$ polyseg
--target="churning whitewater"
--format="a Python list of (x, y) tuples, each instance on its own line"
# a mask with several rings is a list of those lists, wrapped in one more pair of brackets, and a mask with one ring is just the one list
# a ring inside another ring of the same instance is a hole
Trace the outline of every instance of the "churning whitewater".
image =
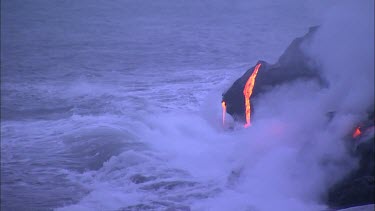
[[(336, 23), (342, 13), (328, 13), (328, 23), (323, 15), (333, 7), (355, 15), (363, 9), (363, 4), (353, 8), (350, 3), (337, 7), (336, 3), (290, 1), (283, 4), (272, 1), (199, 2), (195, 1), (146, 1), (142, 2), (124, 1), (33, 1), (3, 0), (2, 4), (1, 129), (1, 210), (8, 210), (180, 210), (250, 210), (254, 211), (283, 210), (323, 210), (327, 208), (322, 197), (327, 187), (337, 181), (350, 169), (355, 167), (356, 162), (350, 159), (340, 141), (365, 114), (366, 106), (372, 103), (365, 100), (372, 94), (365, 91), (358, 98), (353, 91), (364, 90), (373, 82), (367, 65), (354, 62), (349, 67), (364, 67), (358, 71), (362, 82), (355, 82), (352, 87), (343, 87), (351, 73), (347, 71), (336, 71), (338, 67), (321, 57), (320, 51), (331, 52), (318, 43), (330, 36), (330, 31), (324, 27), (317, 42), (305, 50), (327, 65), (327, 80), (335, 79), (333, 88), (322, 89), (313, 81), (297, 81), (277, 87), (251, 101), (256, 110), (253, 115), (246, 109), (246, 126), (238, 125), (225, 111), (226, 107), (221, 95), (230, 87), (231, 83), (259, 60), (276, 61), (293, 39), (306, 33), (310, 25)], [(356, 98), (361, 105), (357, 108), (349, 100), (340, 98), (344, 93)], [(325, 113), (337, 110), (337, 115), (329, 124)], [(357, 55), (362, 55), (362, 43), (358, 43)], [(252, 96), (250, 90), (244, 90), (244, 95)], [(250, 102), (246, 100), (246, 108), (250, 110)], [(250, 81), (248, 86), (254, 86), (254, 81)], [(339, 39), (334, 45), (342, 45)]]

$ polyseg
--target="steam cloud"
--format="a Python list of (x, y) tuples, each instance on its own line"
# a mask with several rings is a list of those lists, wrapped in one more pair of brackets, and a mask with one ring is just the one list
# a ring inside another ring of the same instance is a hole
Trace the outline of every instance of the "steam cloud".
[[(306, 51), (320, 67), (321, 73), (329, 85), (323, 89), (314, 81), (296, 81), (276, 87), (272, 90), (259, 96), (253, 102), (257, 112), (252, 116), (253, 122), (251, 127), (230, 132), (220, 130), (222, 124), (221, 117), (220, 96), (222, 89), (217, 94), (217, 98), (210, 96), (208, 105), (202, 109), (203, 116), (179, 113), (174, 115), (166, 114), (149, 117), (153, 129), (142, 131), (144, 140), (159, 152), (162, 157), (169, 160), (168, 165), (187, 171), (197, 180), (201, 180), (205, 190), (217, 189), (205, 199), (187, 201), (192, 210), (249, 210), (253, 211), (284, 210), (325, 210), (324, 195), (328, 187), (336, 182), (357, 165), (355, 160), (349, 156), (342, 140), (351, 133), (355, 124), (366, 117), (366, 111), (373, 108), (374, 100), (374, 61), (373, 0), (341, 2), (328, 12), (313, 40), (304, 46)], [(210, 119), (215, 111), (217, 116), (214, 127)], [(331, 119), (327, 116), (327, 112), (335, 112), (335, 116)], [(172, 198), (181, 193), (164, 193)], [(104, 200), (103, 204), (109, 207), (114, 205)], [(118, 198), (125, 201), (126, 195)], [(149, 196), (142, 196), (144, 201)], [(130, 200), (123, 203), (132, 204)], [(212, 111), (216, 105), (218, 110)]]
[[(200, 148), (204, 155), (196, 152), (177, 154), (175, 162), (187, 166), (191, 163), (196, 163), (190, 170), (193, 175), (202, 176), (202, 171), (206, 171), (205, 176), (210, 178), (209, 172), (216, 172), (211, 175), (233, 169), (233, 174), (229, 176), (229, 181), (234, 176), (233, 183), (223, 183), (224, 191), (217, 196), (195, 204), (194, 209), (202, 210), (325, 210), (324, 195), (328, 187), (336, 182), (357, 165), (356, 161), (348, 155), (344, 145), (344, 140), (347, 135), (351, 133), (355, 124), (366, 118), (366, 112), (373, 108), (374, 102), (374, 31), (373, 27), (374, 23), (373, 1), (344, 1), (332, 8), (327, 14), (312, 42), (306, 44), (304, 49), (315, 61), (320, 67), (321, 73), (329, 85), (322, 89), (316, 82), (296, 81), (292, 83), (276, 87), (271, 91), (262, 95), (258, 96), (254, 104), (256, 111), (254, 115), (254, 125), (246, 130), (237, 131), (229, 136), (222, 136), (212, 135), (206, 139), (225, 142), (225, 147), (220, 144), (214, 144), (209, 147), (196, 141), (193, 145), (197, 144), (194, 148)], [(331, 119), (327, 116), (327, 112), (335, 112), (335, 116)], [(189, 149), (191, 142), (185, 146), (179, 145), (179, 148)]]
[(344, 113), (360, 113), (371, 107), (374, 103), (374, 26), (374, 1), (363, 1), (359, 2), (353, 1), (344, 1), (328, 13), (326, 20), (317, 33), (315, 39), (310, 47), (307, 51), (322, 64), (323, 73), (330, 84), (330, 99), (337, 111)]

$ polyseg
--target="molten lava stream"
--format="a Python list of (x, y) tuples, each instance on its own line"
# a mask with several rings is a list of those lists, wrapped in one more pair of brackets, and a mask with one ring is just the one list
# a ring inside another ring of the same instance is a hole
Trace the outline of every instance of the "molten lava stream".
[(222, 121), (223, 127), (225, 125), (225, 121), (226, 109), (226, 105), (225, 101), (222, 101)]
[(246, 128), (251, 125), (250, 120), (251, 111), (250, 98), (252, 94), (255, 83), (255, 80), (261, 64), (260, 63), (256, 65), (253, 72), (247, 81), (244, 88), (243, 92), (245, 100), (245, 106), (246, 124), (243, 126)]

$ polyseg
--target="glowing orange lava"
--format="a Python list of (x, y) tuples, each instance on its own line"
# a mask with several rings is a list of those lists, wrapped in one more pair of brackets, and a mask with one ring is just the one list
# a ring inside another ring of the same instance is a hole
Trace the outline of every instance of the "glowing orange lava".
[(352, 136), (354, 138), (356, 138), (361, 135), (361, 132), (360, 127), (357, 127)]
[(255, 80), (261, 64), (260, 63), (256, 65), (253, 72), (247, 81), (244, 88), (243, 92), (245, 99), (245, 106), (246, 124), (243, 126), (246, 128), (251, 125), (250, 121), (251, 109), (250, 102), (250, 98), (252, 94), (255, 83)]
[(226, 105), (225, 101), (222, 101), (222, 121), (223, 127), (225, 125), (225, 121), (226, 109)]

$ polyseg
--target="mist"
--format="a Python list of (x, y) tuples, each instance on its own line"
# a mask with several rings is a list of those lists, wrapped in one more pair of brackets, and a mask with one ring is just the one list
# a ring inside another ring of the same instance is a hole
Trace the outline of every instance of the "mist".
[[(324, 202), (328, 187), (339, 181), (351, 170), (357, 167), (357, 161), (349, 155), (345, 139), (350, 136), (356, 124), (367, 117), (367, 112), (373, 108), (374, 102), (374, 35), (373, 26), (374, 14), (372, 1), (344, 1), (328, 10), (317, 32), (311, 42), (304, 44), (304, 50), (314, 61), (327, 84), (323, 87), (315, 82), (298, 81), (275, 87), (270, 91), (257, 97), (254, 105), (256, 109), (253, 126), (246, 130), (240, 129), (230, 132), (222, 132), (216, 124), (220, 123), (220, 117), (207, 114), (211, 108), (216, 108), (213, 113), (220, 114), (219, 105), (220, 97), (208, 97), (208, 101), (202, 110), (204, 118), (209, 118), (211, 123), (197, 117), (179, 116), (179, 118), (163, 117), (158, 122), (161, 133), (150, 135), (150, 139), (162, 140), (162, 143), (157, 142), (155, 147), (171, 155), (172, 165), (186, 168), (192, 175), (205, 180), (217, 180), (221, 182), (222, 193), (206, 200), (194, 203), (194, 210), (322, 210), (327, 208)], [(166, 141), (165, 134), (174, 134), (172, 139)], [(333, 119), (329, 118), (328, 112), (335, 112)], [(174, 125), (168, 124), (173, 120)], [(229, 120), (229, 124), (236, 124)]]
[[(79, 210), (224, 210), (266, 211), (271, 210), (327, 210), (326, 190), (358, 166), (358, 161), (348, 153), (347, 142), (355, 126), (365, 118), (374, 105), (374, 3), (370, 1), (307, 1), (291, 0), (281, 3), (275, 0), (265, 1), (144, 1), (140, 3), (132, 1), (59, 2), (39, 0), (22, 2), (6, 1), (2, 5), (2, 81), (1, 208), (12, 210), (34, 209)], [(320, 25), (314, 37), (303, 45), (303, 49), (311, 58), (325, 82), (323, 86), (315, 80), (297, 80), (277, 86), (256, 96), (252, 102), (255, 110), (252, 116), (252, 126), (246, 129), (227, 114), (226, 123), (222, 125), (221, 95), (239, 77), (260, 59), (273, 64), (293, 39), (307, 33), (309, 26)]]

